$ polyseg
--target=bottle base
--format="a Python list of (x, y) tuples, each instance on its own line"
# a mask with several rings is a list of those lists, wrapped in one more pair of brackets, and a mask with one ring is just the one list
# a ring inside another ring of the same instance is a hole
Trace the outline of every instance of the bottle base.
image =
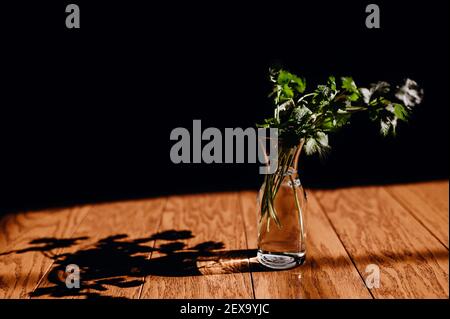
[(257, 259), (259, 263), (266, 267), (273, 269), (288, 269), (296, 267), (301, 265), (305, 262), (306, 254), (304, 253), (276, 253), (258, 250), (257, 255)]

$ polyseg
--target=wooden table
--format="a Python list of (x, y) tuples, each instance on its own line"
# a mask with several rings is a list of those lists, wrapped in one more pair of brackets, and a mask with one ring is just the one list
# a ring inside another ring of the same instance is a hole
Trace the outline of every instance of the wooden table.
[[(187, 195), (98, 204), (6, 215), (0, 219), (0, 298), (76, 298), (99, 297), (132, 298), (449, 298), (448, 180), (414, 184), (350, 188), (331, 190), (309, 190), (307, 228), (308, 232), (307, 261), (304, 265), (287, 271), (268, 271), (255, 262), (256, 235), (256, 191)], [(81, 289), (68, 289), (65, 284), (67, 264), (77, 264), (81, 270)], [(369, 289), (364, 282), (372, 270), (375, 264), (380, 269), (380, 285)]]

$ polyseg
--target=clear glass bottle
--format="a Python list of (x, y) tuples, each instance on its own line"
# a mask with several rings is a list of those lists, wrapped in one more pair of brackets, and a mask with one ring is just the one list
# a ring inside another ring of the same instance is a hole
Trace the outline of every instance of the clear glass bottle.
[(306, 237), (305, 218), (307, 202), (306, 193), (302, 186), (297, 171), (298, 160), (303, 144), (302, 140), (298, 145), (291, 147), (286, 147), (281, 144), (279, 146), (278, 169), (274, 174), (266, 175), (265, 180), (260, 190), (258, 198), (258, 248), (257, 259), (264, 266), (275, 269), (288, 269), (303, 264), (306, 254)]

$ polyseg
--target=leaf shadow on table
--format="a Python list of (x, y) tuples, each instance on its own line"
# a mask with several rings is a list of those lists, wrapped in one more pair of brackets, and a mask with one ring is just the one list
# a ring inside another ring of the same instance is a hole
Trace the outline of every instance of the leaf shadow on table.
[[(269, 271), (251, 260), (255, 260), (256, 250), (225, 250), (223, 242), (207, 241), (191, 246), (188, 241), (194, 237), (190, 230), (168, 230), (143, 238), (131, 239), (125, 233), (107, 237), (94, 242), (87, 237), (66, 238), (62, 239), (52, 238), (39, 238), (30, 242), (31, 246), (23, 249), (7, 252), (0, 255), (17, 254), (32, 252), (41, 252), (47, 257), (53, 259), (54, 263), (43, 283), (29, 295), (33, 297), (56, 297), (112, 298), (102, 295), (112, 286), (120, 288), (128, 288), (142, 286), (147, 276), (161, 276), (172, 277), (195, 276), (263, 271)], [(68, 289), (66, 281), (73, 282), (73, 276), (65, 270), (68, 265), (78, 265), (80, 272), (80, 288)], [(66, 248), (66, 252), (61, 251)]]

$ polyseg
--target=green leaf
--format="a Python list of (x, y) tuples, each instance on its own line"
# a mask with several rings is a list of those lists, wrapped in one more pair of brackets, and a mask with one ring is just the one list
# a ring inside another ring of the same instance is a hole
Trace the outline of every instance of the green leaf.
[(303, 79), (285, 70), (280, 70), (278, 75), (277, 82), (279, 84), (283, 86), (283, 88), (287, 86), (291, 88), (299, 93), (303, 93), (305, 91), (306, 87), (306, 81)]
[(394, 113), (397, 118), (403, 121), (406, 121), (408, 117), (408, 113), (406, 109), (403, 105), (396, 103), (394, 105)]
[(292, 80), (295, 84), (295, 88), (299, 93), (303, 93), (305, 91), (306, 87), (306, 81), (303, 79), (296, 76), (293, 76)]
[(334, 91), (336, 91), (336, 80), (334, 76), (329, 76), (327, 83), (328, 86)]
[(352, 77), (343, 77), (341, 78), (342, 84), (342, 88), (348, 91), (349, 92), (357, 92), (358, 90), (356, 85)]
[(290, 99), (294, 97), (294, 93), (292, 89), (288, 86), (290, 85), (284, 84), (283, 87), (283, 97), (286, 99)]
[(347, 93), (348, 94), (347, 97), (349, 100), (353, 102), (358, 100), (360, 98), (361, 94), (356, 85), (354, 81), (351, 77), (343, 77), (341, 78), (342, 84), (342, 89), (344, 89)]

